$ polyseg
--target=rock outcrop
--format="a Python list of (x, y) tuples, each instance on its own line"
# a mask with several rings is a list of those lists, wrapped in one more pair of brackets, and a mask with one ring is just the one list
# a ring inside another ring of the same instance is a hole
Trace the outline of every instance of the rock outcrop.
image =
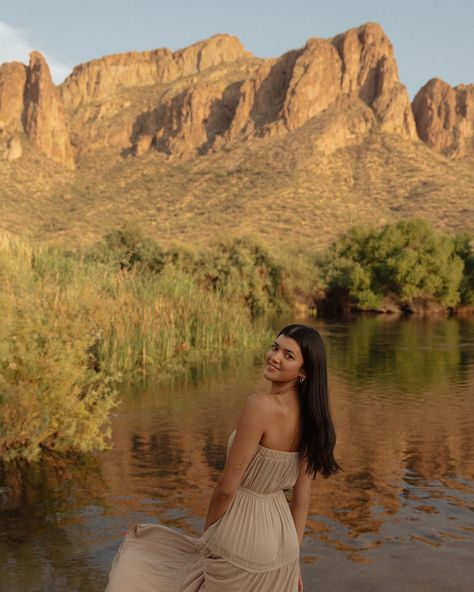
[(416, 138), (416, 131), (410, 107), (407, 91), (398, 79), (398, 71), (391, 44), (379, 25), (370, 23), (357, 29), (352, 29), (330, 40), (312, 39), (296, 54), (293, 67), (284, 71), (291, 75), (286, 86), (281, 116), (286, 128), (290, 130), (298, 128), (310, 119), (320, 114), (341, 98), (348, 97), (370, 107), (378, 120), (382, 131), (397, 133), (411, 139)]
[(141, 52), (134, 52), (112, 55), (77, 66), (60, 87), (66, 109), (74, 109), (87, 102), (109, 96), (121, 88), (152, 85), (171, 82), (177, 79), (199, 73), (218, 65), (235, 61), (250, 56), (237, 38), (229, 35), (217, 35), (175, 52), (165, 49)]
[(27, 69), (23, 64), (16, 62), (12, 62), (0, 65), (0, 109), (1, 123), (2, 127), (8, 127), (16, 130), (20, 128), (23, 110), (23, 97), (27, 74)]
[(0, 66), (0, 155), (7, 160), (15, 160), (23, 154), (22, 138), (26, 136), (37, 150), (53, 161), (67, 168), (74, 168), (74, 161), (61, 99), (58, 91), (51, 79), (49, 69), (42, 55), (37, 52), (31, 52), (29, 67), (14, 62)]
[(227, 86), (221, 82), (207, 83), (202, 82), (194, 85), (160, 104), (156, 109), (142, 115), (136, 122), (133, 133), (132, 140), (136, 154), (142, 153), (147, 147), (151, 147), (159, 151), (176, 158), (184, 158), (192, 155), (197, 151), (201, 154), (205, 154), (212, 145), (217, 146), (218, 137), (222, 140), (233, 119), (240, 95), (239, 89), (240, 83), (231, 84)]
[(417, 136), (406, 89), (400, 82), (391, 44), (379, 26), (371, 23), (328, 40), (312, 39), (300, 50), (287, 53), (273, 64), (265, 63), (252, 80), (243, 82), (241, 99), (237, 108), (235, 120), (232, 124), (231, 136), (235, 136), (238, 131), (252, 129), (263, 134), (272, 132), (268, 124), (279, 122), (280, 131), (296, 129), (311, 119), (347, 97), (370, 107), (379, 120), (382, 130), (397, 133), (412, 138)]
[[(328, 129), (326, 152), (344, 145), (344, 137), (354, 139), (359, 133), (361, 137), (375, 126), (386, 133), (395, 133), (410, 139), (416, 139), (416, 129), (407, 92), (398, 79), (398, 72), (391, 44), (379, 25), (370, 23), (329, 40), (312, 39), (300, 50), (290, 52), (276, 60), (261, 60), (261, 64), (251, 77), (225, 85), (215, 83), (211, 85), (192, 84), (183, 92), (160, 104), (149, 117), (137, 120), (132, 140), (137, 155), (148, 145), (171, 156), (182, 157), (196, 152), (201, 153), (241, 137), (280, 135), (298, 128), (327, 110), (336, 108), (348, 99), (359, 105), (360, 113), (355, 115), (354, 121), (348, 121), (347, 114), (340, 111), (340, 124), (334, 116)], [(316, 144), (324, 145), (325, 138), (316, 138)], [(367, 116), (367, 106), (374, 117)]]
[(26, 82), (26, 68), (22, 63), (12, 62), (0, 66), (0, 158), (10, 161), (15, 160), (22, 155), (22, 144), (19, 136), (23, 130), (22, 123), (22, 117), (24, 105), (23, 100), (24, 90)]
[(73, 154), (65, 121), (63, 105), (58, 91), (51, 78), (49, 69), (42, 55), (37, 52), (31, 52), (25, 87), (24, 100), (23, 125), (26, 133), (38, 150), (54, 161), (69, 168), (74, 168)]
[(414, 115), (419, 136), (429, 147), (447, 156), (457, 158), (474, 154), (474, 84), (466, 85), (460, 85), (454, 88), (440, 79), (431, 79), (417, 94), (412, 105)]

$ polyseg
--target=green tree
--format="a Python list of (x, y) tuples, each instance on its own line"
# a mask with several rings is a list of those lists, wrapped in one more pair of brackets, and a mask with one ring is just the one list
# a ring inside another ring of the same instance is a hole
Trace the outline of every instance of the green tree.
[(389, 298), (393, 300), (403, 309), (412, 310), (417, 302), (438, 303), (447, 308), (456, 306), (460, 301), (460, 293), (464, 264), (456, 249), (456, 242), (453, 238), (434, 229), (426, 221), (415, 219), (384, 226), (380, 229), (372, 229), (365, 227), (354, 227), (331, 245), (323, 260), (326, 276), (328, 297), (338, 294), (346, 297), (361, 310), (379, 309), (384, 299)]

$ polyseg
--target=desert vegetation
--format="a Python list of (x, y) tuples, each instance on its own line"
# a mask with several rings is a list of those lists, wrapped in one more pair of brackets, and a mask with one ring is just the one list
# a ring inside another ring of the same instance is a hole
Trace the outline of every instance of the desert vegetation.
[(0, 243), (0, 306), (2, 317), (0, 328), (0, 456), (5, 460), (20, 458), (35, 460), (46, 450), (87, 452), (106, 446), (111, 413), (118, 402), (117, 385), (122, 381), (152, 377), (161, 379), (228, 363), (237, 350), (253, 356), (270, 336), (265, 318), (299, 307), (309, 311), (328, 302), (336, 309), (417, 311), (452, 310), (461, 305), (474, 305), (474, 259), (469, 235), (447, 236), (418, 219), (377, 228), (353, 228), (320, 253), (298, 244), (271, 246), (251, 236), (220, 239), (195, 248), (178, 244), (165, 248), (137, 227), (128, 226), (110, 232), (97, 244), (78, 250), (33, 245), (23, 240), (3, 237)]

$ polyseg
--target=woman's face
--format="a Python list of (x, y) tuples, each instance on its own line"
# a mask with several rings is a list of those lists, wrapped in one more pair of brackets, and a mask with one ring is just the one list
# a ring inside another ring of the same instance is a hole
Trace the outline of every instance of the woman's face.
[(303, 364), (303, 357), (299, 346), (296, 341), (291, 338), (284, 335), (279, 335), (272, 345), (265, 358), (266, 364), (264, 370), (264, 377), (273, 382), (284, 383), (294, 382), (304, 375)]

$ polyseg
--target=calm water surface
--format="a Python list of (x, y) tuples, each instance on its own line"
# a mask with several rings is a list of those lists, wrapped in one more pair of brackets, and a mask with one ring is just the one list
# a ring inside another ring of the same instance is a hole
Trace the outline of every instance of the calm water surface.
[[(471, 591), (474, 587), (474, 319), (400, 319), (388, 317), (358, 317), (350, 321), (311, 321), (326, 338), (333, 413), (338, 434), (337, 457), (345, 471), (326, 481), (319, 477), (314, 481), (306, 535), (302, 551), (305, 590), (318, 592), (397, 591)], [(270, 388), (261, 375), (261, 366), (249, 362), (215, 376), (192, 380), (174, 387), (150, 386), (125, 390), (113, 423), (113, 449), (89, 459), (70, 463), (52, 462), (29, 470), (0, 475), (0, 591), (5, 592), (103, 592), (109, 565), (127, 526), (137, 522), (159, 522), (195, 535), (201, 532), (211, 491), (222, 467), (228, 435), (234, 429), (241, 405), (249, 393)]]

